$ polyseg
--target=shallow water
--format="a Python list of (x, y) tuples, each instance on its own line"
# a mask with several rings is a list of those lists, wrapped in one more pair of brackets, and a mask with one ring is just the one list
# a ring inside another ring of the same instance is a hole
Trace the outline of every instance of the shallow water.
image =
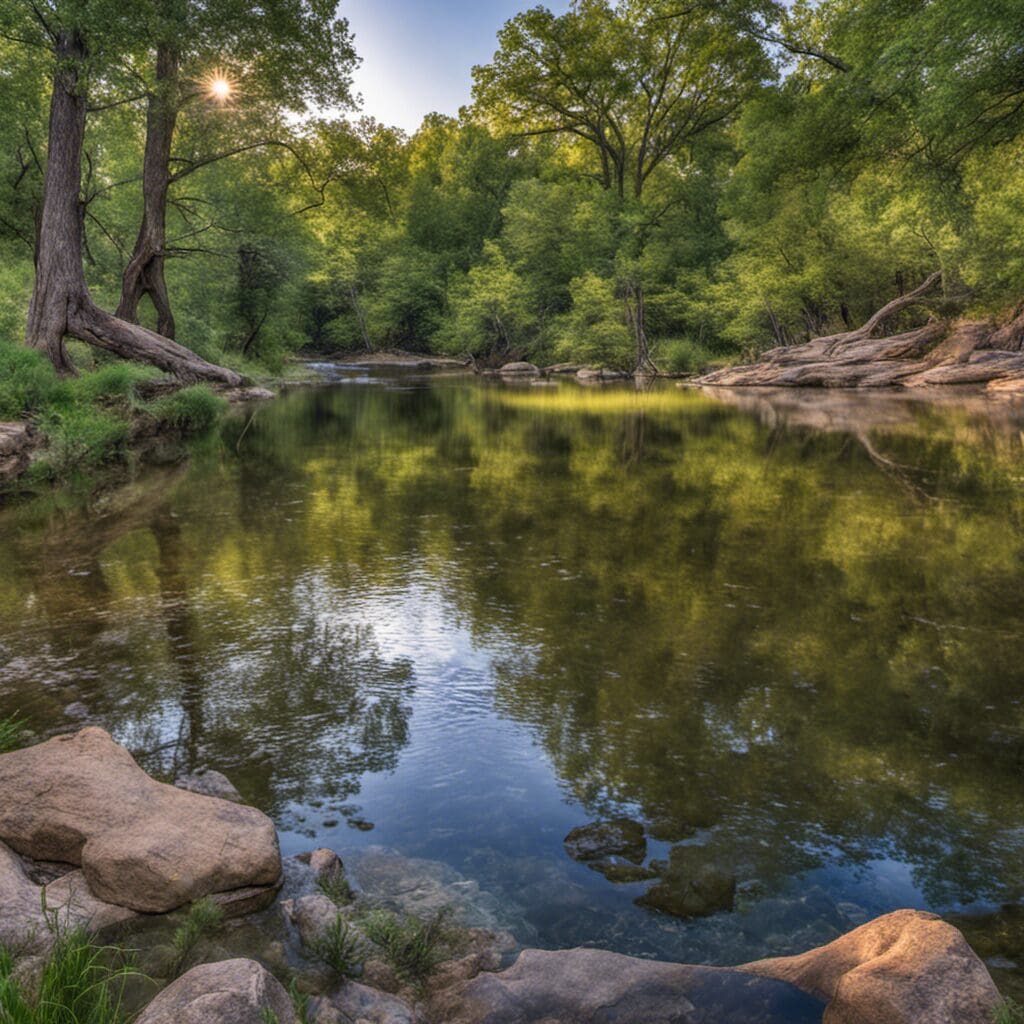
[[(1024, 886), (1024, 416), (1010, 407), (843, 396), (711, 396), (680, 389), (541, 387), (336, 370), (332, 386), (298, 391), (234, 418), (185, 465), (142, 471), (131, 484), (91, 496), (57, 495), (0, 510), (0, 713), (20, 709), (37, 735), (91, 721), (106, 727), (162, 778), (205, 764), (223, 771), (277, 822), (286, 854), (324, 844), (357, 854), (379, 845), (428, 862), (533, 946), (587, 945), (693, 962), (730, 963), (806, 949), (882, 911), (913, 905), (956, 916), (1010, 991), (1019, 984)], [(648, 859), (665, 859), (674, 845), (731, 870), (740, 881), (736, 912), (686, 922), (635, 905), (646, 884), (614, 884), (566, 855), (561, 841), (572, 827), (611, 814), (632, 816), (648, 826)]]

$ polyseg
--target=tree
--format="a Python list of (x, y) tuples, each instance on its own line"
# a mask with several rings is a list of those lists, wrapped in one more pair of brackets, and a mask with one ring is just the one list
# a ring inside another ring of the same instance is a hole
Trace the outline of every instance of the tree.
[(510, 19), (499, 33), (499, 49), (491, 64), (474, 68), (474, 94), (478, 107), (499, 125), (524, 136), (556, 135), (584, 141), (599, 160), (598, 179), (606, 189), (640, 198), (651, 175), (665, 162), (685, 157), (687, 147), (703, 133), (728, 121), (738, 110), (744, 98), (771, 73), (760, 45), (709, 6), (693, 5), (681, 8), (656, 0), (579, 0), (560, 17), (539, 6)]
[[(46, 350), (55, 368), (66, 375), (75, 371), (64, 341), (68, 334), (126, 358), (147, 361), (184, 379), (209, 380), (235, 385), (242, 383), (238, 373), (210, 364), (190, 350), (148, 330), (128, 323), (100, 309), (89, 294), (82, 263), (83, 209), (80, 199), (82, 159), (90, 82), (101, 75), (109, 55), (125, 38), (128, 18), (122, 6), (97, 0), (45, 4), (33, 3), (16, 11), (12, 34), (48, 51), (52, 65), (52, 87), (42, 208), (39, 222), (35, 284), (29, 309), (26, 336), (28, 344)], [(90, 41), (102, 31), (105, 49), (90, 50)]]
[[(124, 270), (118, 316), (137, 322), (139, 301), (147, 294), (156, 308), (158, 332), (173, 339), (175, 324), (164, 274), (167, 250), (166, 219), (170, 188), (203, 167), (244, 151), (270, 145), (292, 146), (279, 119), (281, 111), (303, 112), (310, 101), (326, 106), (349, 107), (351, 72), (356, 60), (346, 20), (335, 18), (335, 5), (318, 0), (270, 0), (257, 6), (241, 0), (205, 3), (200, 0), (150, 0), (141, 23), (146, 27), (144, 43), (154, 54), (152, 81), (146, 84), (147, 115), (142, 180), (143, 214), (133, 252)], [(203, 129), (191, 152), (174, 154), (180, 116), (190, 113)], [(226, 138), (217, 109), (230, 104), (233, 137)]]

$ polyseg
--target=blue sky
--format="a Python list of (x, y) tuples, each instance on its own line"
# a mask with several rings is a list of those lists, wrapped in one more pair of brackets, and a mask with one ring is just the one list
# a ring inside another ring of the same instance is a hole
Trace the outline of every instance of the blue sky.
[[(363, 64), (356, 74), (355, 87), (363, 96), (363, 111), (382, 121), (413, 132), (427, 112), (437, 111), (454, 115), (471, 97), (471, 66), (489, 61), (496, 47), (496, 33), (503, 23), (519, 11), (536, 4), (538, 0), (454, 0), (446, 3), (411, 0), (341, 0), (338, 13), (348, 18)], [(554, 10), (564, 10), (569, 3), (553, 1), (546, 4)]]

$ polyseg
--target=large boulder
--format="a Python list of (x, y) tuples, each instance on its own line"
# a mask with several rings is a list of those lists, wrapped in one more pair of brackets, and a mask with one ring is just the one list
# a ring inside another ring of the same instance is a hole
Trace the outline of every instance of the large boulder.
[(540, 373), (539, 369), (535, 364), (520, 361), (505, 364), (501, 367), (499, 373), (507, 375), (536, 375)]
[(751, 976), (739, 971), (653, 962), (593, 949), (563, 951), (525, 950), (511, 968), (498, 974), (481, 974), (466, 984), (437, 996), (431, 1009), (436, 1018), (452, 1024), (669, 1024), (820, 1024), (823, 1003), (787, 984), (764, 979), (749, 985)]
[(39, 745), (0, 756), (0, 838), (16, 851), (36, 859), (80, 865), (91, 893), (101, 900), (142, 912), (165, 912), (209, 894), (252, 886), (276, 885), (282, 871), (274, 823), (256, 809), (196, 794), (154, 781), (136, 764), (129, 753), (100, 728), (86, 728), (73, 735), (60, 736)]
[(271, 1019), (277, 1024), (298, 1024), (292, 1001), (283, 987), (268, 971), (255, 961), (246, 959), (234, 959), (195, 967), (159, 994), (143, 1011), (135, 1024), (266, 1024)]
[(90, 893), (81, 871), (72, 871), (49, 883), (45, 888), (46, 908), (52, 919), (48, 921), (43, 912), (43, 888), (31, 880), (20, 857), (4, 844), (0, 842), (0, 946), (24, 954), (45, 952), (53, 943), (52, 926), (53, 920), (61, 927), (82, 927), (93, 934), (106, 935), (137, 916), (123, 907), (110, 905), (97, 899)]
[(765, 977), (783, 980), (828, 1002), (823, 1024), (990, 1024), (1000, 997), (989, 973), (958, 930), (931, 913), (903, 909), (871, 921), (827, 945), (797, 956), (755, 962), (740, 969)]

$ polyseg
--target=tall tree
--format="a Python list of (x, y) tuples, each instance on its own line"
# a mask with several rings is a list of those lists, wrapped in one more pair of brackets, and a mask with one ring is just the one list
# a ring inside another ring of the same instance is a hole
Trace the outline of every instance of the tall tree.
[[(146, 361), (186, 379), (241, 383), (239, 374), (209, 363), (188, 349), (153, 332), (124, 321), (100, 309), (92, 299), (85, 278), (82, 256), (84, 206), (81, 201), (82, 163), (90, 81), (103, 79), (107, 57), (125, 37), (126, 12), (107, 0), (55, 0), (47, 4), (34, 0), (4, 14), (4, 33), (48, 52), (51, 65), (52, 82), (42, 208), (39, 220), (35, 284), (29, 308), (26, 339), (30, 345), (46, 350), (56, 370), (67, 375), (75, 371), (64, 340), (69, 335), (129, 359)], [(103, 38), (106, 49), (89, 52), (92, 38)]]
[[(356, 60), (346, 20), (336, 18), (334, 0), (270, 0), (257, 6), (242, 0), (149, 0), (145, 43), (152, 56), (152, 80), (147, 82), (146, 136), (142, 180), (143, 214), (133, 252), (124, 270), (118, 316), (137, 322), (139, 302), (147, 294), (156, 308), (158, 332), (173, 339), (176, 329), (164, 272), (167, 249), (167, 208), (171, 186), (211, 163), (257, 147), (288, 144), (281, 113), (302, 114), (310, 101), (326, 107), (350, 107), (351, 73)], [(173, 153), (180, 117), (191, 114), (205, 126), (217, 121), (216, 109), (227, 107), (233, 132), (200, 132), (200, 141), (187, 153)]]

